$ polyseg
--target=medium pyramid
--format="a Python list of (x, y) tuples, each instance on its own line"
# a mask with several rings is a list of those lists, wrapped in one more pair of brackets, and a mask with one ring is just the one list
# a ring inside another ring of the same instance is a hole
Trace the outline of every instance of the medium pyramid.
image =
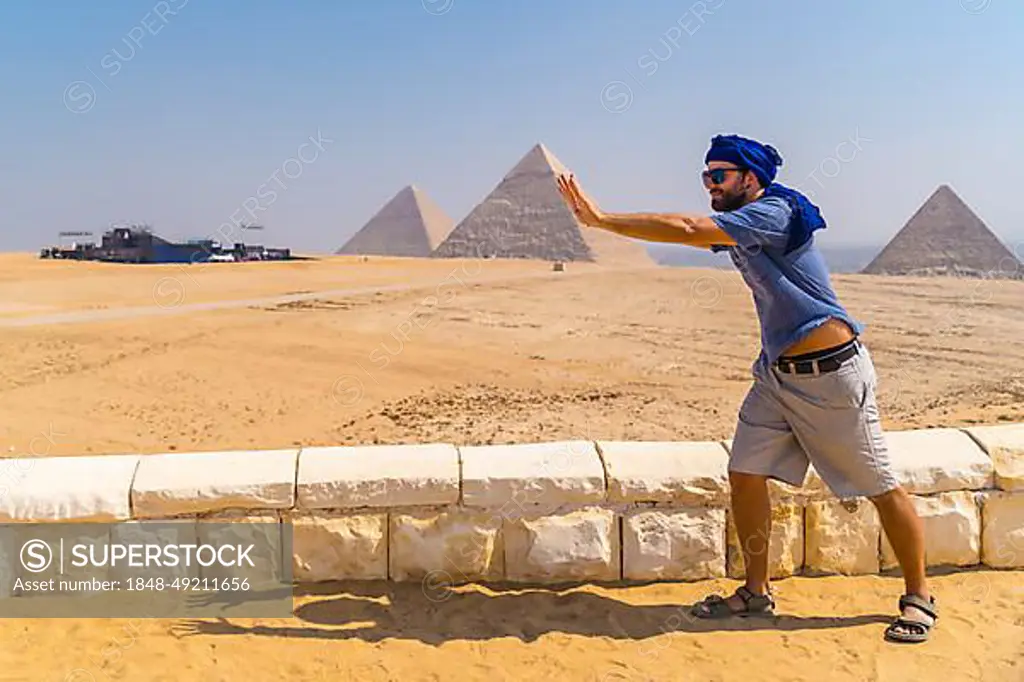
[(945, 275), (984, 277), (1024, 278), (1024, 265), (1018, 259), (948, 185), (940, 185), (875, 258), (861, 272), (868, 274), (932, 276)]
[(556, 176), (565, 171), (564, 165), (542, 144), (537, 144), (527, 152), (487, 196), (455, 227), (447, 238), (433, 253), (435, 257), (540, 259), (558, 261), (587, 261), (620, 266), (655, 265), (642, 243), (603, 230), (582, 226), (566, 205), (557, 187)]
[(413, 184), (402, 189), (386, 204), (354, 235), (335, 253), (353, 255), (378, 255), (412, 257), (426, 257), (450, 234), (455, 222), (421, 190)]

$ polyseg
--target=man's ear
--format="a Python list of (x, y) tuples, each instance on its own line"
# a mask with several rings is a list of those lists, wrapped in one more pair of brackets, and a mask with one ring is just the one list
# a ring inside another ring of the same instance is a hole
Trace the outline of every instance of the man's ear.
[(749, 169), (744, 171), (744, 189), (749, 192), (757, 192), (760, 188), (760, 182), (756, 175)]

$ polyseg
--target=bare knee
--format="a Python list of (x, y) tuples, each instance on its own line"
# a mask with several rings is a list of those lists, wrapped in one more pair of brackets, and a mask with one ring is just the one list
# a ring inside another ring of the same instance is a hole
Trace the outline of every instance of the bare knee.
[(908, 497), (905, 491), (902, 487), (897, 487), (880, 495), (869, 497), (870, 501), (882, 512), (893, 510), (900, 508), (906, 500), (908, 502)]
[(737, 472), (729, 472), (730, 487), (733, 495), (740, 496), (747, 496), (760, 493), (765, 493), (767, 489), (767, 477), (762, 475)]

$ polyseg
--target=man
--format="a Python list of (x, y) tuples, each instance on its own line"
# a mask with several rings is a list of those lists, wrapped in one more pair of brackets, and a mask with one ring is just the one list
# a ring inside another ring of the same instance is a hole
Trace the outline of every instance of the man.
[(906, 589), (899, 601), (900, 614), (884, 633), (889, 641), (925, 642), (937, 618), (937, 608), (926, 583), (923, 526), (905, 490), (897, 482), (891, 470), (874, 393), (877, 380), (870, 354), (859, 337), (864, 327), (847, 313), (833, 290), (826, 265), (813, 240), (813, 232), (826, 226), (816, 206), (796, 191), (773, 182), (782, 158), (773, 147), (735, 135), (713, 137), (702, 175), (715, 215), (604, 213), (581, 189), (572, 174), (557, 178), (563, 197), (582, 224), (647, 241), (680, 243), (715, 251), (726, 250), (752, 292), (761, 330), (761, 351), (752, 368), (753, 383), (740, 408), (729, 464), (732, 513), (746, 568), (745, 583), (730, 596), (712, 595), (693, 607), (693, 615), (704, 618), (773, 614), (775, 605), (769, 585), (768, 552), (771, 512), (767, 482), (770, 477), (801, 487), (810, 462), (835, 495), (844, 501), (863, 496), (873, 501), (902, 570)]

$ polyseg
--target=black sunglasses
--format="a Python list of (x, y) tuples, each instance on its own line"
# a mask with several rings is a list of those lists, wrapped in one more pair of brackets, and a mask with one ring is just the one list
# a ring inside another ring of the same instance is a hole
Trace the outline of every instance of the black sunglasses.
[(705, 170), (701, 173), (701, 176), (705, 186), (708, 186), (712, 184), (722, 184), (725, 180), (727, 172), (745, 172), (747, 169), (739, 168), (715, 168), (717, 169)]

